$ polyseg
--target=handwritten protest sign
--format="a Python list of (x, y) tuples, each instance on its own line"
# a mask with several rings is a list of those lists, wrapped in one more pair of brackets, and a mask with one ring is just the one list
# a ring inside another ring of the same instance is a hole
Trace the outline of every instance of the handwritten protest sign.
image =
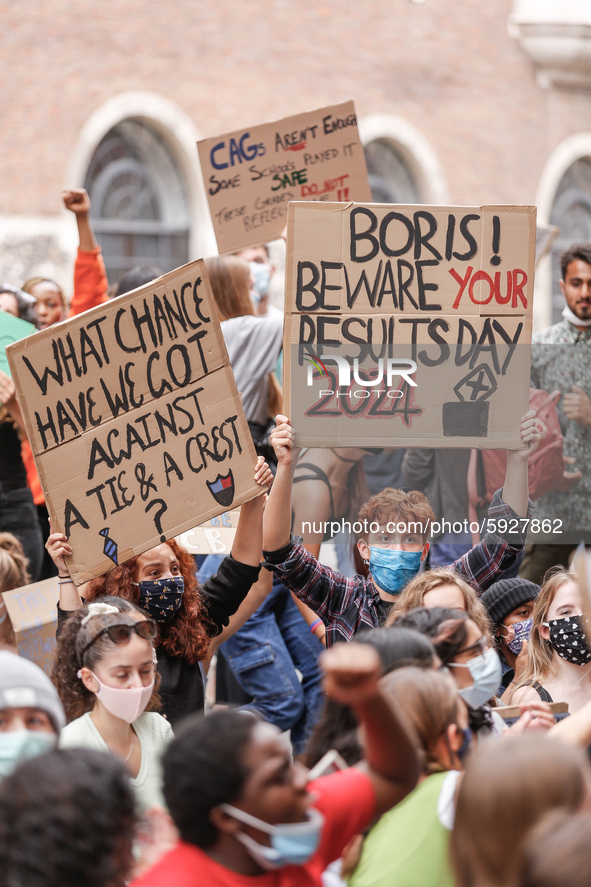
[(300, 202), (289, 205), (286, 278), (284, 390), (286, 409), (294, 425), (299, 446), (399, 446), (499, 448), (520, 447), (519, 419), (528, 410), (529, 374), (536, 224), (535, 207), (521, 206), (444, 207)]
[(372, 200), (363, 149), (359, 138), (354, 103), (348, 102), (319, 109), (200, 141), (197, 146), (215, 233), (220, 253), (232, 252), (279, 238), (286, 224), (288, 202), (295, 200), (329, 201), (334, 200)]
[(1, 310), (0, 311), (0, 370), (9, 375), (10, 375), (10, 369), (5, 350), (7, 346), (28, 336), (32, 333), (36, 331), (34, 325)]
[(203, 260), (198, 260), (125, 295), (13, 345), (7, 351), (26, 428), (54, 528), (70, 537), (74, 554), (68, 567), (77, 585), (179, 533), (260, 493), (253, 480), (255, 453), (228, 359)]
[(58, 577), (54, 577), (6, 592), (2, 595), (14, 632), (19, 655), (34, 662), (50, 675), (56, 644), (57, 603), (59, 599)]
[(228, 554), (231, 550), (238, 523), (240, 512), (239, 508), (215, 517), (197, 527), (183, 533), (177, 537), (177, 542), (192, 554), (204, 555), (213, 554)]

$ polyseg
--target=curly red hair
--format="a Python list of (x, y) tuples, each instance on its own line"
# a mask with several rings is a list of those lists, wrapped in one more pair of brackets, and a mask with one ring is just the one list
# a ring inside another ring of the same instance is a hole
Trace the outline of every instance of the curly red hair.
[[(155, 647), (161, 643), (168, 654), (181, 657), (191, 664), (195, 664), (206, 657), (210, 639), (214, 632), (214, 628), (208, 617), (207, 610), (203, 601), (195, 574), (195, 562), (190, 554), (173, 539), (166, 542), (178, 560), (181, 574), (184, 580), (184, 591), (180, 608), (168, 623), (158, 623), (158, 635), (154, 642)], [(107, 573), (90, 581), (85, 588), (85, 599), (87, 603), (111, 595), (125, 599), (137, 605), (140, 595), (138, 586), (133, 584), (137, 579), (137, 558), (133, 558), (114, 568)]]

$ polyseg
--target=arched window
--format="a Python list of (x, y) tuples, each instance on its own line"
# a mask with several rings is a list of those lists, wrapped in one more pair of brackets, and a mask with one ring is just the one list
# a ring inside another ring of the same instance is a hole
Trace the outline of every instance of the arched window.
[(591, 157), (585, 157), (578, 160), (569, 167), (560, 182), (553, 203), (550, 222), (559, 228), (559, 233), (552, 247), (552, 324), (560, 321), (564, 303), (559, 284), (561, 277), (559, 255), (576, 242), (591, 242)]
[(366, 144), (364, 149), (373, 201), (380, 203), (390, 203), (411, 204), (423, 202), (420, 190), (407, 162), (392, 140), (387, 138), (377, 138)]
[(129, 270), (138, 265), (157, 265), (164, 273), (187, 262), (189, 253), (189, 211), (186, 188), (181, 171), (160, 135), (141, 120), (129, 119), (116, 124), (104, 137), (96, 149), (89, 166), (85, 183), (92, 204), (91, 215), (98, 241), (101, 245), (110, 283), (114, 283)]

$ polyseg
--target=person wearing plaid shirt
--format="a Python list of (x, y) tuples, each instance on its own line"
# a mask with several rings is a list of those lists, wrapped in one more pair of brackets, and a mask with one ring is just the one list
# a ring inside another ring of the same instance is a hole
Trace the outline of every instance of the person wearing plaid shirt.
[[(388, 591), (374, 579), (385, 574), (373, 569), (371, 561), (377, 550), (415, 552), (416, 574), (429, 549), (428, 537), (433, 514), (423, 494), (416, 492), (407, 495), (391, 490), (377, 494), (361, 509), (360, 518), (372, 502), (385, 495), (398, 503), (395, 512), (384, 516), (383, 510), (370, 515), (372, 527), (379, 516), (379, 533), (370, 532), (357, 543), (361, 556), (370, 562), (370, 577), (356, 576), (349, 578), (319, 563), (303, 546), (300, 538), (291, 536), (291, 464), (292, 430), (287, 417), (277, 416), (277, 426), (271, 438), (278, 460), (277, 474), (265, 509), (263, 545), (264, 563), (297, 597), (318, 614), (326, 626), (326, 645), (351, 640), (358, 631), (378, 627), (384, 623), (403, 586)], [(539, 446), (540, 435), (531, 412), (522, 419), (521, 434), (525, 449), (508, 451), (507, 470), (504, 488), (496, 493), (490, 506), (487, 525), (491, 530), (479, 544), (452, 565), (479, 593), (489, 587), (515, 560), (525, 541), (527, 524), (533, 513), (533, 505), (528, 498), (527, 475), (528, 459)], [(414, 521), (423, 525), (423, 533), (387, 533), (388, 521), (397, 522), (403, 516), (409, 524)], [(411, 570), (406, 570), (406, 582), (412, 578)], [(500, 534), (499, 524), (507, 530)]]

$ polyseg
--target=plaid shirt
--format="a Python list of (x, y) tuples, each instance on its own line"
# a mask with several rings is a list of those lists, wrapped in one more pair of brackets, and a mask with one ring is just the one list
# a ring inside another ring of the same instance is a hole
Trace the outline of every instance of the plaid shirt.
[[(380, 626), (378, 608), (381, 598), (370, 579), (358, 575), (348, 578), (318, 562), (303, 546), (300, 537), (292, 538), (290, 543), (282, 549), (272, 552), (263, 552), (265, 559), (264, 563), (300, 600), (317, 613), (326, 626), (326, 642), (328, 647), (338, 641), (351, 640), (357, 632), (365, 628), (376, 628)], [(525, 542), (526, 532), (508, 535), (509, 540), (489, 532), (482, 541), (451, 565), (479, 593), (485, 590), (507, 569), (512, 565)], [(519, 520), (518, 515), (501, 499), (501, 491), (497, 491), (489, 508), (489, 521)], [(534, 514), (531, 500), (528, 504), (528, 519)]]

